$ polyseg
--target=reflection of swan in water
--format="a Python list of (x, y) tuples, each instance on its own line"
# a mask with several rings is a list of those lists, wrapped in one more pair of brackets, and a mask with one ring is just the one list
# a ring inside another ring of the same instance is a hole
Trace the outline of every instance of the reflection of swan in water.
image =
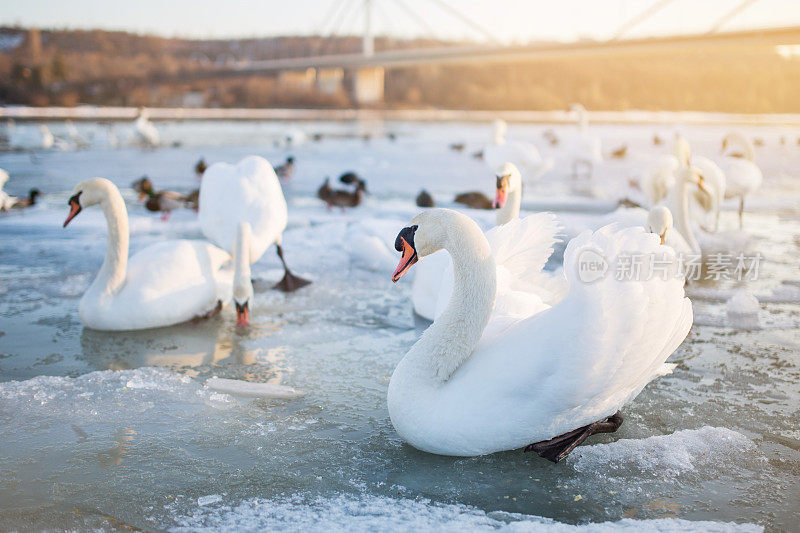
[(105, 332), (84, 328), (81, 335), (82, 355), (78, 358), (85, 358), (90, 367), (99, 370), (118, 370), (152, 366), (176, 368), (214, 365), (227, 358), (240, 365), (249, 365), (256, 362), (255, 351), (246, 349), (240, 341), (240, 337), (232, 334), (226, 321), (216, 317), (196, 326), (184, 325), (148, 330), (117, 332)]
[(104, 467), (110, 467), (119, 465), (123, 462), (124, 456), (128, 455), (133, 447), (134, 436), (138, 434), (132, 429), (127, 427), (118, 429), (115, 431), (112, 437), (115, 443), (111, 448), (98, 452), (97, 455), (98, 463)]

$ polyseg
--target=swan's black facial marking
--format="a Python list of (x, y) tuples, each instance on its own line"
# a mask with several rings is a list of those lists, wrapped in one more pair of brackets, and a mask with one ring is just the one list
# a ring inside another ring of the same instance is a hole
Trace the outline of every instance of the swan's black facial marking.
[(511, 176), (511, 174), (505, 174), (503, 175), (496, 175), (496, 188), (500, 190), (503, 186), (507, 187)]
[(68, 200), (68, 204), (70, 207), (70, 211), (62, 227), (66, 227), (72, 219), (79, 214), (82, 209), (80, 202), (80, 197), (83, 191), (79, 191)]
[(416, 251), (414, 240), (415, 233), (419, 226), (415, 225), (414, 226), (406, 227), (401, 230), (396, 238), (395, 245), (395, 250), (402, 253), (403, 249), (402, 240), (409, 244)]
[(395, 246), (396, 250), (402, 253), (398, 266), (392, 276), (392, 281), (397, 282), (418, 260), (418, 255), (415, 247), (414, 238), (418, 226), (413, 226), (407, 227), (400, 231), (396, 239)]
[(510, 174), (506, 174), (502, 175), (496, 175), (497, 182), (496, 183), (496, 197), (492, 205), (496, 209), (504, 207), (505, 204), (509, 186)]
[(237, 320), (237, 326), (249, 326), (249, 299), (241, 304), (235, 301), (234, 300), (236, 310)]

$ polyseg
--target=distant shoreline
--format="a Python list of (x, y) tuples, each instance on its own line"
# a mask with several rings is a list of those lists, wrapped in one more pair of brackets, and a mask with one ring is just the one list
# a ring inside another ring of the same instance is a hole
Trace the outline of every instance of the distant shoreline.
[[(434, 109), (300, 109), (278, 108), (154, 108), (147, 108), (151, 120), (247, 120), (270, 121), (348, 121), (371, 120), (431, 122), (488, 122), (499, 117), (509, 122), (528, 123), (575, 123), (575, 116), (568, 111), (477, 111)], [(800, 114), (758, 114), (687, 111), (651, 111), (631, 110), (627, 111), (589, 111), (590, 122), (605, 124), (678, 124), (780, 126), (800, 126)], [(138, 108), (126, 107), (79, 106), (73, 107), (41, 107), (9, 106), (0, 108), (0, 119), (31, 120), (127, 121), (136, 119)]]

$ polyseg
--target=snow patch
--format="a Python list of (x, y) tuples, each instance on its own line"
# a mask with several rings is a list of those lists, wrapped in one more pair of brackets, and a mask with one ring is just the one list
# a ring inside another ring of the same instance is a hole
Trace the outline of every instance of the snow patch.
[(674, 478), (684, 473), (694, 471), (700, 462), (720, 462), (733, 455), (755, 447), (754, 443), (744, 435), (726, 428), (705, 426), (698, 429), (681, 430), (669, 435), (654, 436), (643, 439), (623, 439), (615, 442), (578, 448), (568, 459), (576, 471), (581, 472), (601, 471), (608, 475), (637, 473), (657, 475), (661, 478)]
[(759, 532), (764, 530), (758, 525), (714, 522), (695, 522), (678, 519), (637, 520), (631, 519), (593, 524), (571, 525), (536, 516), (502, 512), (486, 512), (474, 507), (458, 504), (442, 504), (423, 499), (398, 499), (380, 496), (336, 495), (332, 497), (296, 495), (271, 499), (248, 499), (236, 505), (194, 509), (190, 516), (175, 516), (177, 527), (171, 528), (173, 532), (223, 531), (267, 531), (328, 532), (333, 531), (366, 532), (388, 530), (395, 532), (436, 531), (444, 532), (469, 531), (490, 531), (571, 533), (580, 532), (719, 532)]

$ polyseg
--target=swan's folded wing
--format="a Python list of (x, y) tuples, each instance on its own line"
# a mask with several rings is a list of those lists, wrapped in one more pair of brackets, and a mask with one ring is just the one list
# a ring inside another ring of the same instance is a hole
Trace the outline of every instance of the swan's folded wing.
[[(501, 335), (481, 342), (472, 356), (453, 377), (476, 375), (492, 375), (489, 397), (503, 396), (509, 404), (519, 406), (521, 412), (513, 415), (517, 424), (529, 424), (532, 436), (544, 440), (611, 415), (638, 394), (649, 381), (659, 375), (663, 364), (685, 338), (692, 324), (692, 305), (684, 295), (682, 278), (669, 273), (664, 280), (660, 274), (649, 276), (649, 254), (674, 260), (672, 248), (659, 245), (657, 237), (639, 228), (620, 229), (612, 224), (592, 233), (586, 232), (570, 242), (565, 253), (565, 274), (569, 283), (568, 293), (558, 304), (510, 327)], [(643, 262), (640, 274), (632, 279), (619, 279), (618, 265), (627, 260), (627, 254), (639, 256)], [(608, 268), (604, 276), (593, 280), (581, 273), (582, 266), (593, 263), (592, 272), (605, 261)]]
[(486, 233), (498, 270), (517, 283), (526, 284), (536, 280), (552, 253), (560, 228), (555, 216), (550, 213), (536, 213), (523, 218), (513, 220), (503, 225), (493, 228)]
[[(496, 311), (493, 316), (500, 314), (505, 317), (503, 323), (508, 324), (521, 319), (541, 310), (541, 302), (549, 305), (560, 299), (563, 293), (562, 276), (553, 276), (542, 271), (552, 252), (560, 227), (554, 214), (548, 213), (536, 213), (521, 219), (515, 219), (501, 226), (494, 227), (486, 233), (496, 263), (497, 271)], [(438, 317), (446, 307), (452, 290), (454, 275), (452, 263), (449, 262), (442, 276), (436, 302), (434, 317)]]

